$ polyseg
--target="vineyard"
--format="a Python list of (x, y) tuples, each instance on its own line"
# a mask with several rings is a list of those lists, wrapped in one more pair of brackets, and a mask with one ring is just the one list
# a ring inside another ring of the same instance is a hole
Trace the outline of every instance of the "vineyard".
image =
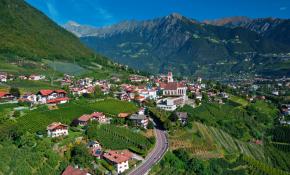
[(223, 131), (219, 129), (212, 127), (207, 126), (196, 122), (195, 125), (198, 129), (203, 137), (204, 138), (212, 143), (217, 143), (218, 146), (223, 149), (228, 153), (241, 153), (250, 157), (254, 158), (258, 160), (265, 160), (265, 158), (262, 146), (250, 143), (243, 142), (236, 139), (230, 136), (230, 135)]
[(1, 143), (0, 146), (0, 155), (1, 153), (0, 162), (0, 174), (59, 174), (62, 172), (56, 169), (60, 168), (59, 167), (60, 161), (60, 156), (48, 149), (40, 151), (36, 151), (31, 148), (26, 147), (24, 148), (19, 148), (12, 144), (8, 143)]
[(146, 137), (140, 134), (132, 132), (132, 131), (126, 128), (123, 128), (112, 125), (93, 125), (88, 129), (87, 133), (89, 138), (98, 140), (105, 148), (110, 149), (126, 149), (128, 148), (134, 152), (144, 155), (145, 155), (152, 145)]
[(249, 167), (249, 174), (252, 175), (290, 175), (290, 173), (283, 171), (279, 169), (274, 168), (260, 161), (258, 161), (250, 157), (244, 156), (243, 155), (243, 159)]
[(103, 112), (106, 114), (110, 113), (111, 114), (115, 114), (121, 112), (128, 112), (137, 110), (137, 108), (134, 104), (130, 103), (124, 102), (117, 100), (107, 99), (109, 100), (105, 100), (92, 103), (88, 103), (87, 101), (83, 100), (76, 101), (72, 101), (67, 104), (59, 105), (59, 110), (49, 110), (46, 106), (42, 106), (37, 109), (30, 111), (25, 115), (17, 119), (17, 124), (18, 128), (22, 131), (28, 131), (32, 133), (39, 131), (45, 131), (47, 126), (48, 125), (53, 122), (61, 122), (66, 124), (70, 124), (73, 120), (79, 117), (84, 114), (87, 114), (98, 111), (99, 112)]

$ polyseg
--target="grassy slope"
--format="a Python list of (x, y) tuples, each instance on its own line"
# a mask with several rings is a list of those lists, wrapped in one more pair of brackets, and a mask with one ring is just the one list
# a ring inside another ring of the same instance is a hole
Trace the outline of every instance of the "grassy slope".
[(0, 3), (0, 14), (1, 18), (0, 23), (0, 34), (1, 38), (0, 43), (0, 52), (5, 53), (13, 53), (24, 56), (38, 58), (38, 57), (53, 58), (67, 58), (67, 59), (88, 57), (92, 56), (92, 52), (80, 43), (78, 39), (72, 34), (68, 32), (53, 22), (41, 12), (36, 9), (32, 7), (22, 0), (2, 0)]

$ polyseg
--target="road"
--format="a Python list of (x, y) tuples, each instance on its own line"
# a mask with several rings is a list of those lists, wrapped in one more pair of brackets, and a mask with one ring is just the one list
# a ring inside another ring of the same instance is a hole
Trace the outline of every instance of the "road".
[(168, 147), (168, 141), (167, 139), (166, 132), (158, 128), (158, 126), (155, 126), (154, 130), (156, 138), (156, 143), (154, 148), (147, 156), (141, 164), (140, 164), (127, 174), (132, 175), (143, 175), (149, 172), (152, 167), (161, 159), (166, 152)]

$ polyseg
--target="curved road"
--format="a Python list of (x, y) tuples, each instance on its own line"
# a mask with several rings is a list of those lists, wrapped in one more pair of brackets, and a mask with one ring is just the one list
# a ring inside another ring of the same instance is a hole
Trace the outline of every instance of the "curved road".
[(132, 175), (143, 175), (149, 172), (152, 167), (161, 159), (166, 152), (168, 148), (168, 143), (166, 133), (165, 131), (158, 128), (158, 126), (155, 126), (154, 130), (156, 138), (156, 143), (154, 148), (147, 156), (141, 164), (140, 164), (136, 167), (130, 172), (127, 174)]

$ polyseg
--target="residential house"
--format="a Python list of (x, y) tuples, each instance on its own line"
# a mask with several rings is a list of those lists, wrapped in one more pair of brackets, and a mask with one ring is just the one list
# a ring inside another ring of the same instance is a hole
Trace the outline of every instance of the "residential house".
[(178, 122), (179, 120), (182, 125), (183, 125), (187, 124), (188, 118), (187, 112), (176, 112), (176, 115), (178, 119)]
[(102, 124), (108, 123), (108, 121), (106, 117), (103, 113), (99, 112), (95, 112), (91, 114), (85, 114), (78, 118), (78, 124), (81, 126), (85, 126), (87, 125), (89, 121), (93, 121), (93, 120), (97, 121)]
[(64, 171), (62, 174), (63, 175), (92, 175), (86, 170), (81, 169), (77, 168), (72, 167), (74, 166), (69, 165)]
[(59, 122), (55, 122), (47, 126), (47, 133), (48, 137), (55, 137), (64, 136), (68, 135), (68, 126)]
[(45, 76), (43, 75), (35, 75), (33, 74), (29, 76), (28, 80), (32, 80), (37, 81), (45, 79)]
[(3, 72), (1, 72), (0, 75), (0, 82), (7, 82), (7, 77), (8, 77), (7, 73)]
[(129, 169), (129, 163), (128, 161), (132, 159), (133, 154), (130, 151), (126, 150), (112, 150), (104, 154), (103, 157), (110, 163), (115, 166), (116, 169), (118, 174), (122, 173), (126, 170)]
[(0, 92), (0, 101), (9, 101), (14, 99), (15, 97), (9, 93), (1, 91)]
[(95, 141), (90, 141), (87, 145), (87, 146), (91, 153), (91, 155), (99, 159), (101, 158), (102, 154), (102, 148), (99, 142)]
[(129, 120), (133, 121), (135, 125), (142, 127), (146, 129), (147, 129), (147, 128), (149, 121), (148, 117), (146, 115), (140, 114), (132, 114), (129, 118)]
[(66, 103), (70, 100), (69, 99), (66, 95), (67, 95), (67, 92), (63, 90), (40, 90), (37, 94), (38, 103), (43, 104), (56, 104), (60, 103), (61, 104)]

